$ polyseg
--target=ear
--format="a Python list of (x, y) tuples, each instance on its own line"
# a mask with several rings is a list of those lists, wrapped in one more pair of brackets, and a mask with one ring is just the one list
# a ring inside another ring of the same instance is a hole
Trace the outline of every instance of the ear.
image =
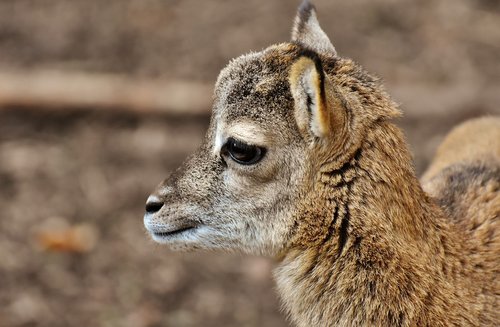
[(331, 132), (331, 125), (332, 113), (328, 111), (325, 90), (325, 76), (318, 55), (312, 53), (309, 55), (305, 55), (301, 57), (292, 65), (289, 77), (290, 88), (295, 104), (295, 118), (300, 131), (304, 135), (310, 135), (314, 137), (321, 138), (325, 137)]
[(304, 0), (298, 10), (294, 23), (292, 34), (292, 42), (299, 43), (308, 48), (320, 54), (324, 54), (332, 56), (336, 56), (337, 54), (335, 49), (328, 37), (321, 28), (317, 19), (315, 8), (308, 0)]

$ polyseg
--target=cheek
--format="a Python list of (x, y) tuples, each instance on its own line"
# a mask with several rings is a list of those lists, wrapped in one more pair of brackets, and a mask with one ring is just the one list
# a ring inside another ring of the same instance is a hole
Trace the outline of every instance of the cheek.
[(295, 162), (278, 165), (280, 168), (271, 173), (265, 174), (261, 171), (257, 178), (254, 174), (250, 176), (229, 169), (223, 173), (224, 196), (220, 197), (214, 211), (215, 216), (218, 217), (218, 223), (224, 226), (225, 230), (230, 230), (231, 240), (239, 242), (242, 248), (251, 253), (270, 254), (281, 246), (286, 243), (286, 238), (293, 223), (295, 207), (297, 200), (297, 188), (295, 183), (300, 183), (303, 173), (302, 167)]
[(272, 199), (275, 194), (279, 192), (280, 184), (276, 174), (271, 172), (263, 173), (261, 170), (259, 173), (247, 174), (236, 171), (228, 170), (224, 175), (225, 188), (229, 194), (227, 194), (234, 202), (260, 202), (265, 199)]
[(263, 220), (270, 221), (274, 219), (275, 213), (288, 203), (292, 197), (293, 188), (289, 187), (289, 181), (290, 176), (287, 174), (277, 174), (264, 182), (262, 180), (247, 176), (243, 176), (236, 174), (228, 174), (226, 180), (227, 199), (232, 208), (236, 209), (239, 215), (244, 215), (247, 219), (257, 221)]

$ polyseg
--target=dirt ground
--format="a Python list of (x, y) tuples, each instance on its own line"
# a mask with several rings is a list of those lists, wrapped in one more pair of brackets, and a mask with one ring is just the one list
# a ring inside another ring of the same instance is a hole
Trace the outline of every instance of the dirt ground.
[[(208, 123), (208, 115), (197, 117), (126, 113), (91, 108), (47, 110), (11, 106), (0, 108), (0, 326), (288, 326), (280, 311), (271, 275), (274, 263), (264, 258), (216, 253), (175, 254), (148, 240), (142, 225), (144, 202), (152, 188), (169, 174), (200, 142)], [(0, 2), (0, 71), (23, 72), (49, 69), (68, 72), (107, 73), (143, 79), (182, 80), (213, 83), (219, 71), (231, 58), (251, 50), (259, 50), (272, 43), (287, 41), (297, 1), (282, 1), (106, 0), (54, 0), (48, 3), (30, 0), (5, 0)], [(446, 132), (465, 119), (487, 114), (500, 114), (500, 4), (495, 0), (418, 1), (374, 0), (334, 1), (318, 0), (319, 19), (341, 55), (353, 58), (384, 79), (388, 90), (400, 104), (406, 115), (397, 123), (404, 129), (413, 152), (418, 173), (423, 171)], [(65, 230), (72, 226), (83, 226), (93, 244), (81, 251), (49, 251), (41, 236), (48, 231)]]

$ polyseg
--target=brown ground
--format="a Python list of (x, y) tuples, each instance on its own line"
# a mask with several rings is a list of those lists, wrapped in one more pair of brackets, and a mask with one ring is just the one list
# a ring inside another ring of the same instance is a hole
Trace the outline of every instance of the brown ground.
[[(145, 235), (142, 225), (143, 206), (148, 193), (198, 145), (209, 119), (94, 111), (41, 111), (36, 108), (9, 108), (0, 108), (0, 326), (286, 326), (273, 290), (270, 261), (262, 258), (221, 254), (176, 254), (152, 243)], [(244, 1), (146, 0), (85, 0), (40, 2), (31, 0), (5, 0), (0, 2), (0, 71), (20, 72), (41, 69), (111, 73), (143, 78), (180, 79), (213, 83), (219, 71), (230, 58), (253, 49), (258, 50), (273, 42), (287, 41), (296, 3), (259, 0)], [(500, 114), (500, 7), (495, 0), (420, 1), (370, 0), (340, 1), (318, 0), (319, 18), (341, 55), (350, 56), (385, 79), (388, 90), (402, 106), (406, 116), (400, 122), (415, 153), (417, 171), (421, 173), (443, 135), (456, 123), (481, 114)], [(97, 240), (91, 251), (82, 253), (46, 251), (38, 239), (41, 232), (64, 230), (66, 226), (84, 224)]]

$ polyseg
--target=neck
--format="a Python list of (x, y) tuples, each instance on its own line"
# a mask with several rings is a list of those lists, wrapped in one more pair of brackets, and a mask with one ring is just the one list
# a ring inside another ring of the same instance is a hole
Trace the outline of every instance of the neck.
[[(453, 276), (446, 276), (447, 272), (457, 274), (457, 267), (460, 239), (445, 222), (442, 211), (434, 205), (421, 188), (410, 164), (411, 158), (399, 130), (390, 124), (384, 127), (385, 136), (373, 132), (362, 147), (355, 153), (350, 161), (339, 168), (322, 173), (320, 186), (314, 191), (322, 194), (325, 204), (319, 212), (308, 214), (319, 226), (310, 221), (297, 234), (301, 239), (297, 240), (285, 256), (275, 275), (285, 306), (298, 326), (415, 325), (419, 321), (429, 323), (433, 315), (433, 304), (436, 311), (449, 309), (453, 302)], [(450, 297), (444, 303), (441, 298), (446, 296)], [(319, 232), (312, 234), (311, 229)]]

